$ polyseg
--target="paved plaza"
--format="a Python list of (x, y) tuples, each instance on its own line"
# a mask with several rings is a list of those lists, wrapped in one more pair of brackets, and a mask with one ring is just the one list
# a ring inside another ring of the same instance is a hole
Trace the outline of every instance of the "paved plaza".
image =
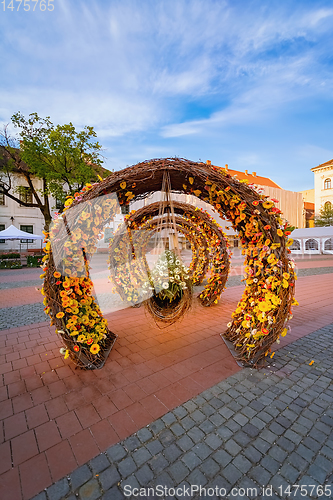
[[(145, 313), (144, 308), (120, 310), (107, 315), (110, 328), (118, 335), (118, 339), (103, 369), (83, 372), (59, 354), (61, 342), (42, 314), (39, 270), (5, 270), (0, 272), (0, 328), (1, 356), (0, 413), (2, 422), (0, 452), (0, 499), (5, 500), (40, 500), (122, 498), (134, 488), (179, 487), (186, 495), (191, 485), (206, 488), (207, 499), (212, 489), (257, 488), (256, 496), (244, 496), (242, 489), (232, 498), (289, 498), (285, 492), (288, 485), (315, 485), (311, 495), (310, 489), (291, 493), (293, 498), (318, 498), (318, 485), (332, 484), (333, 443), (332, 368), (333, 310), (332, 306), (333, 256), (320, 256), (298, 261), (296, 297), (300, 304), (290, 322), (291, 331), (276, 347), (276, 354), (265, 369), (258, 371), (239, 367), (220, 337), (242, 292), (240, 264), (234, 265), (228, 287), (217, 307), (203, 308), (196, 302), (189, 313), (180, 323), (160, 330)], [(261, 491), (263, 487), (272, 486), (272, 496)]]

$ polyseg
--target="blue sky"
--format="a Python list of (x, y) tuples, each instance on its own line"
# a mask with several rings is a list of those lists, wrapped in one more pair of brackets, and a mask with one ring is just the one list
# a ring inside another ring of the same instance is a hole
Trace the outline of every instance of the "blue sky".
[(88, 125), (94, 126), (104, 150), (107, 168), (117, 170), (150, 158), (176, 156), (205, 161), (209, 159), (216, 165), (228, 164), (233, 169), (255, 171), (260, 175), (269, 177), (286, 189), (296, 191), (313, 188), (313, 173), (308, 169), (333, 158), (333, 1), (281, 0), (259, 1), (241, 0), (54, 0), (54, 10), (42, 12), (39, 5), (27, 12), (14, 0), (15, 10), (0, 10), (0, 46), (1, 68), (0, 91), (0, 123), (8, 123), (13, 113), (20, 111), (25, 115), (36, 111), (42, 116), (50, 116), (54, 124), (73, 122), (79, 128)]

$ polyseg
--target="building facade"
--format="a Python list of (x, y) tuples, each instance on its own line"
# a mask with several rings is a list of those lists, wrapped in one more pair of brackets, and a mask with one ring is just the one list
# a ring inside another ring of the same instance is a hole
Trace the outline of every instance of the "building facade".
[[(31, 233), (41, 235), (44, 228), (44, 219), (42, 214), (38, 208), (21, 205), (3, 194), (0, 194), (0, 230), (7, 229), (11, 224), (19, 229)], [(13, 186), (12, 191), (14, 195), (18, 197), (24, 202), (35, 202), (27, 182), (23, 175), (14, 174), (13, 177)], [(26, 249), (37, 249), (41, 248), (41, 242), (37, 240), (9, 240), (5, 241), (0, 239), (0, 252), (6, 252), (11, 250)], [(33, 183), (36, 190), (42, 190), (42, 181), (35, 178)], [(56, 200), (51, 198), (52, 216), (56, 210)], [(20, 195), (15, 191), (20, 186)]]
[(314, 198), (315, 208), (315, 215), (319, 215), (320, 211), (325, 205), (328, 207), (333, 208), (333, 159), (329, 161), (311, 169), (314, 174), (314, 190), (315, 194)]

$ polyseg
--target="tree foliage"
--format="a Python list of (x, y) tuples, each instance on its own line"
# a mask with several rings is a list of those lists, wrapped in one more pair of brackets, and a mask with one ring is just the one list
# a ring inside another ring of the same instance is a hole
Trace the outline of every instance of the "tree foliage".
[(333, 208), (331, 204), (330, 203), (326, 203), (320, 210), (319, 214), (320, 215), (315, 218), (315, 225), (324, 227), (325, 226), (333, 226)]
[[(67, 195), (72, 195), (77, 191), (81, 190), (86, 183), (95, 181), (106, 170), (101, 168), (101, 145), (96, 140), (96, 133), (92, 127), (86, 125), (82, 131), (77, 131), (72, 123), (56, 126), (51, 122), (50, 117), (42, 118), (36, 113), (31, 113), (27, 119), (19, 112), (12, 116), (12, 125), (19, 130), (18, 138), (11, 137), (8, 132), (8, 126), (4, 127), (3, 131), (0, 135), (0, 155), (2, 159), (0, 166), (0, 192), (24, 206), (39, 208), (44, 216), (46, 230), (51, 222), (50, 195), (63, 203)], [(33, 196), (33, 203), (23, 202), (19, 195), (19, 190), (13, 191), (13, 173), (24, 175)], [(42, 179), (43, 189), (37, 190), (33, 182), (34, 178)]]

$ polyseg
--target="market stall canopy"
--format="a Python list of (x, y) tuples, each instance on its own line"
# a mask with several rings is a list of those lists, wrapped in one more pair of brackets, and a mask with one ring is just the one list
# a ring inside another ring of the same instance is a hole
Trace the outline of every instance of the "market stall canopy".
[(38, 240), (43, 240), (44, 236), (37, 235), (33, 234), (20, 230), (13, 225), (11, 225), (6, 229), (0, 232), (0, 239), (7, 240), (19, 240), (23, 239)]

